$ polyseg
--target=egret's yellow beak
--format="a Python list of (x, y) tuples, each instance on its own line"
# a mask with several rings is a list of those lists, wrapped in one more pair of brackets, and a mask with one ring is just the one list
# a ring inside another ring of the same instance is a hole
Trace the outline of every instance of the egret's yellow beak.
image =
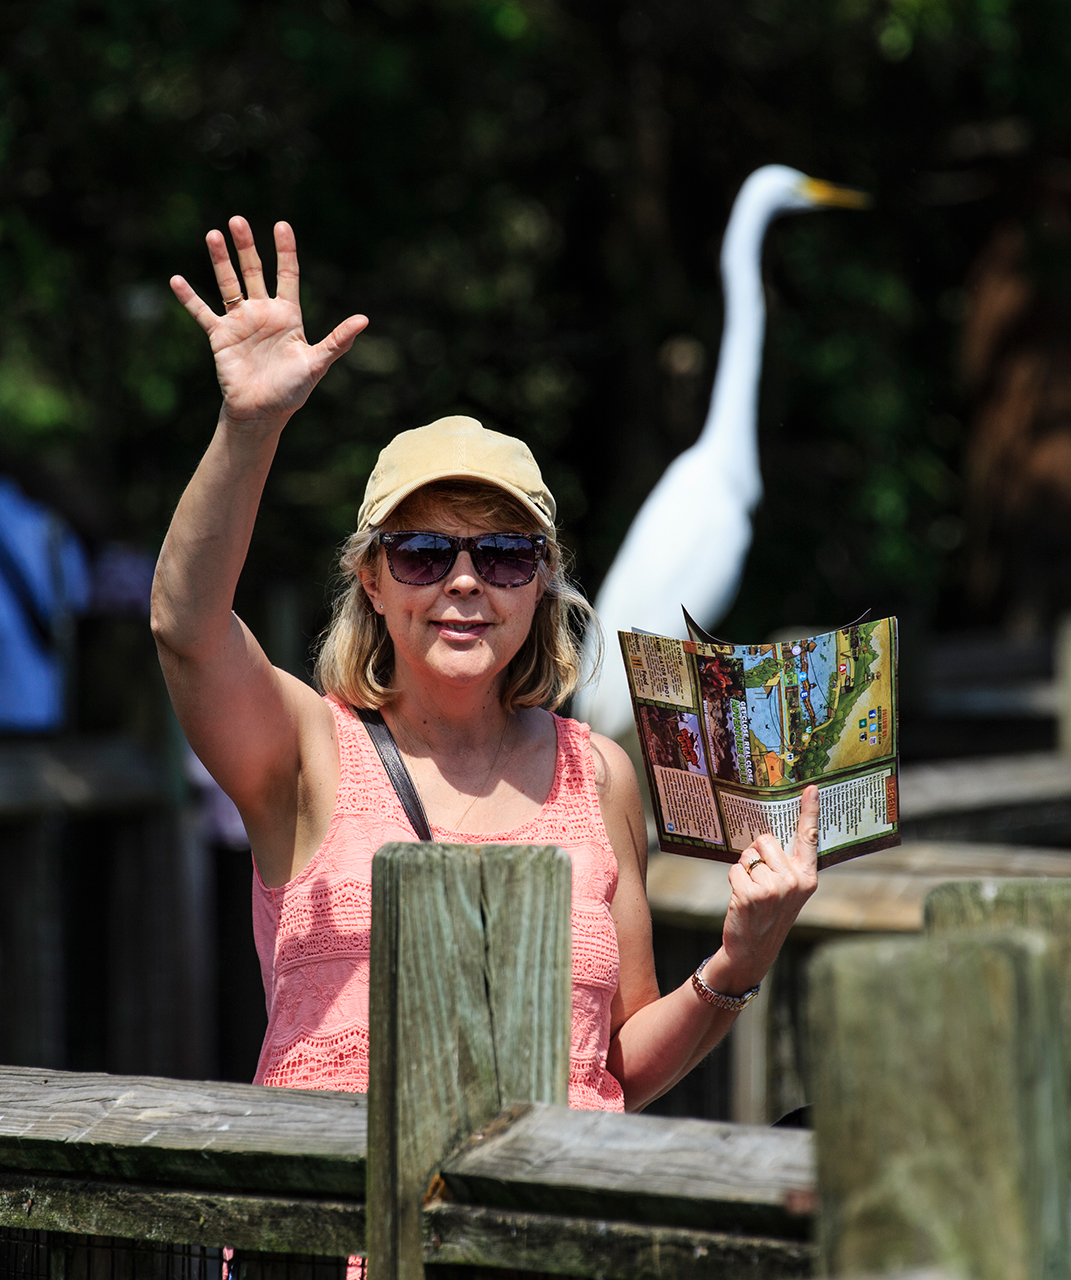
[(864, 209), (872, 206), (872, 198), (869, 194), (850, 188), (838, 186), (822, 180), (807, 177), (803, 180), (800, 187), (804, 195), (815, 204), (855, 209)]

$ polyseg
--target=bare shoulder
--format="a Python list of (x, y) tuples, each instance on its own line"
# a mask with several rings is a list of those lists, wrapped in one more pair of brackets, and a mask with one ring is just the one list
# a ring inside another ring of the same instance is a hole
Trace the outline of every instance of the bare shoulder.
[(638, 786), (635, 770), (630, 758), (621, 746), (613, 740), (593, 731), (590, 736), (596, 783), (601, 795), (605, 792), (612, 792), (623, 787), (631, 787), (638, 794)]

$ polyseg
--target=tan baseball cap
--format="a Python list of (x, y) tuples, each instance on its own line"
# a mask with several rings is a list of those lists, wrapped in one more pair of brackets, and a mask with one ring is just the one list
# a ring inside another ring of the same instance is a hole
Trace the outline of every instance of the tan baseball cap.
[(466, 416), (451, 416), (397, 435), (381, 452), (367, 485), (363, 502), (358, 513), (358, 531), (381, 524), (402, 500), (425, 484), (454, 478), (481, 481), (498, 487), (516, 497), (545, 526), (553, 526), (556, 514), (556, 502), (544, 483), (537, 463), (528, 447), (518, 439), (484, 428), (477, 420)]

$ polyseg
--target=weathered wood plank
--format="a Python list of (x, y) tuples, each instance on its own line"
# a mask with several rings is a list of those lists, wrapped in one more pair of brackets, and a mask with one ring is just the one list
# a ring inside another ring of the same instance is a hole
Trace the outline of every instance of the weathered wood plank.
[(486, 848), (481, 855), (482, 903), (486, 941), (486, 975), (499, 1090), (499, 1107), (512, 1100), (568, 1104), (569, 1038), (561, 1032), (571, 1012), (572, 986), (571, 959), (571, 862), (562, 849), (502, 846)]
[(979, 757), (904, 766), (901, 771), (901, 832), (905, 840), (973, 840), (1071, 846), (1071, 770), (1067, 757), (1056, 753), (1034, 753), (995, 757)]
[[(567, 1063), (570, 1010), (568, 951), (571, 862), (554, 848), (393, 844), (377, 852), (373, 864), (369, 1126), (369, 1258), (372, 1280), (422, 1280), (420, 1208), (428, 1183), (444, 1154), (500, 1111), (504, 1084), (512, 1094), (531, 1088), (561, 1096), (563, 1058)], [(535, 915), (529, 930), (519, 918), (518, 906), (525, 903)], [(543, 962), (525, 971), (512, 952), (520, 948), (520, 960), (538, 958)]]
[(812, 1080), (820, 1205), (820, 1246), (826, 1274), (849, 1275), (936, 1264), (980, 1280), (1068, 1277), (1068, 1175), (1066, 1091), (1051, 943), (1040, 933), (1010, 930), (1003, 933), (967, 932), (942, 937), (845, 943), (825, 948), (813, 964), (810, 1001)]
[(121, 1182), (54, 1177), (5, 1171), (0, 1171), (0, 1226), (44, 1230), (181, 1244), (250, 1249), (280, 1253), (311, 1253), (342, 1257), (364, 1250), (365, 1205), (357, 1201), (290, 1195), (274, 1196), (203, 1191)]
[(499, 1208), (709, 1229), (728, 1228), (751, 1234), (795, 1238), (808, 1234), (814, 1201), (814, 1173), (810, 1132), (587, 1111), (538, 1104), (511, 1108), (443, 1162), (441, 1174), (454, 1199)]
[(1051, 751), (936, 761), (906, 765), (901, 768), (901, 819), (913, 821), (940, 815), (1014, 805), (1028, 806), (1046, 802), (1071, 800), (1071, 770), (1067, 757)]
[(0, 1165), (6, 1169), (105, 1177), (167, 1185), (364, 1196), (367, 1111), (364, 1095), (275, 1089), (240, 1084), (208, 1083), (4, 1067), (0, 1069)]
[[(1025, 926), (1042, 930), (1051, 941), (1059, 989), (1064, 1050), (1071, 1054), (1071, 879), (1060, 880), (985, 880), (944, 884), (931, 892), (925, 901), (925, 922), (928, 933), (939, 935), (962, 928)], [(1070, 1062), (1067, 1078), (1071, 1090), (1071, 1066)]]
[(369, 1258), (372, 1280), (421, 1280), (420, 1207), (428, 1182), (443, 1153), (495, 1112), (498, 1095), (491, 1024), (486, 997), (479, 852), (473, 848), (393, 844), (381, 849), (374, 857), (370, 994), (369, 1153)]
[(159, 769), (140, 746), (129, 739), (113, 737), (88, 737), (59, 742), (0, 743), (0, 821), (17, 820), (55, 810), (82, 813), (127, 811), (164, 804), (167, 792)]
[[(978, 878), (1071, 876), (1071, 852), (1016, 846), (929, 841), (911, 842), (825, 869), (820, 873), (818, 889), (802, 910), (792, 933), (797, 937), (820, 937), (849, 932), (918, 932), (923, 927), (923, 904), (928, 893), (942, 882)], [(660, 852), (651, 856), (648, 874), (648, 895), (653, 917), (665, 923), (690, 928), (721, 929), (730, 895), (725, 864)]]
[(810, 1243), (614, 1221), (513, 1212), (447, 1203), (432, 1204), (424, 1211), (425, 1261), (429, 1263), (498, 1267), (613, 1280), (787, 1280), (814, 1275), (816, 1248)]

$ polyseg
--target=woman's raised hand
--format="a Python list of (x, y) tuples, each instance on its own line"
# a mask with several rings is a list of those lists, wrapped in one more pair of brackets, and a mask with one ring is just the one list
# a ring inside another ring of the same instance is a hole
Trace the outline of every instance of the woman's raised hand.
[(731, 974), (749, 987), (758, 983), (770, 967), (801, 908), (817, 886), (817, 855), (819, 804), (818, 788), (811, 784), (802, 793), (800, 815), (791, 845), (785, 851), (773, 835), (759, 835), (728, 870), (732, 892), (723, 931), (723, 947)]
[(250, 226), (243, 217), (232, 217), (228, 224), (237, 252), (242, 283), (235, 270), (222, 232), (210, 230), (206, 239), (222, 304), (222, 316), (203, 301), (181, 275), (170, 280), (172, 291), (209, 337), (224, 401), (223, 414), (232, 424), (280, 426), (299, 408), (336, 359), (347, 352), (368, 322), (364, 315), (349, 316), (318, 344), (310, 346), (304, 334), (299, 297), (299, 271), (294, 232), (287, 222), (277, 222), (273, 230), (277, 257), (277, 292), (270, 297)]

